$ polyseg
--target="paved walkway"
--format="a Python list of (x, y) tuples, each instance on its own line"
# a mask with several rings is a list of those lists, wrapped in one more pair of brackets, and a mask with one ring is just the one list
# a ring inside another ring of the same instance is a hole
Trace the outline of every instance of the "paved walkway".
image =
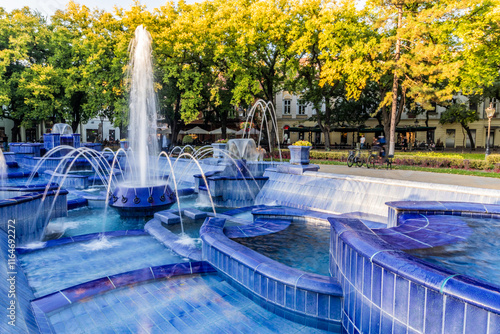
[(398, 170), (374, 169), (368, 169), (365, 167), (352, 167), (350, 168), (346, 165), (320, 165), (320, 172), (337, 174), (341, 174), (363, 176), (412, 181), (443, 184), (456, 185), (479, 188), (500, 190), (500, 178), (495, 178), (461, 175), (460, 175), (426, 172)]

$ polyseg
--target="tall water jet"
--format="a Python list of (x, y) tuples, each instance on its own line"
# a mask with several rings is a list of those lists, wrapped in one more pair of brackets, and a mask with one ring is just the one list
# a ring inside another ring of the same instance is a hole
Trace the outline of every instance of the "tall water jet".
[(129, 122), (129, 140), (131, 151), (128, 156), (129, 174), (126, 181), (118, 185), (110, 198), (110, 205), (118, 209), (121, 215), (150, 215), (171, 205), (175, 202), (175, 194), (167, 184), (167, 180), (157, 176), (158, 164), (156, 158), (159, 152), (156, 133), (157, 125), (157, 101), (154, 89), (154, 78), (152, 56), (152, 37), (141, 24), (136, 28), (134, 37), (129, 46), (130, 60), (128, 74), (130, 83)]
[[(152, 179), (152, 174), (148, 166), (150, 162), (154, 164), (156, 159), (149, 160), (150, 155), (156, 157), (159, 153), (156, 133), (157, 125), (157, 104), (156, 95), (154, 89), (154, 78), (152, 58), (152, 41), (151, 36), (144, 26), (140, 25), (135, 29), (135, 36), (130, 45), (129, 79), (131, 84), (129, 110), (129, 143), (134, 155), (132, 162), (133, 166), (133, 179), (141, 186), (146, 186)], [(152, 166), (155, 171), (158, 166)]]

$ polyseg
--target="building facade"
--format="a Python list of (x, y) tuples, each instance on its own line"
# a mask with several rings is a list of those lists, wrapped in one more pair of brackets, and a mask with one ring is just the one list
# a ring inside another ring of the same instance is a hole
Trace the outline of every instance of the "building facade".
[[(447, 149), (470, 148), (469, 136), (459, 123), (441, 125), (439, 122), (441, 115), (446, 109), (438, 106), (434, 112), (428, 112), (428, 121), (426, 125), (426, 114), (416, 115), (409, 113), (404, 113), (398, 125), (398, 136), (401, 141), (404, 136), (409, 143), (428, 143), (440, 144)], [(316, 122), (308, 120), (317, 113), (311, 104), (305, 104), (300, 97), (284, 91), (276, 95), (276, 111), (281, 141), (292, 143), (299, 140), (307, 140), (319, 146), (325, 142), (324, 134), (320, 130)], [(490, 139), (490, 148), (497, 149), (500, 144), (500, 117), (498, 113), (500, 102), (487, 100), (476, 106), (470, 106), (477, 109), (479, 117), (478, 121), (469, 124), (475, 145), (479, 149), (485, 148), (488, 135), (488, 118), (485, 111), (491, 102), (497, 111), (491, 120)], [(331, 145), (351, 146), (358, 141), (361, 134), (365, 135), (368, 144), (373, 137), (382, 133), (373, 131), (365, 133), (351, 129), (346, 129), (344, 133), (341, 128), (329, 133)], [(375, 128), (379, 125), (377, 119), (371, 118), (365, 122), (365, 128)]]
[[(96, 142), (101, 140), (101, 128), (102, 130), (102, 139), (110, 141), (121, 139), (120, 134), (120, 129), (116, 127), (106, 118), (100, 119), (99, 117), (95, 117), (84, 124), (80, 124), (76, 132), (77, 133), (81, 134), (81, 140), (83, 143), (88, 142)], [(21, 142), (37, 142), (42, 140), (43, 134), (51, 132), (52, 123), (48, 122), (42, 122), (31, 128), (20, 127)], [(12, 130), (14, 126), (14, 122), (12, 120), (3, 118), (5, 119), (0, 119), (0, 138), (6, 138), (8, 143), (13, 142), (13, 137)]]

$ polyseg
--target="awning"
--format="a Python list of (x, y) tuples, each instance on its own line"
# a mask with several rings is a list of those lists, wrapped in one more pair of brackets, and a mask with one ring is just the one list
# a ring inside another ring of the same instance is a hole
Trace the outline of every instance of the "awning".
[(193, 128), (185, 131), (186, 134), (209, 134), (209, 131), (203, 129), (197, 126)]
[[(380, 127), (370, 128), (358, 128), (348, 127), (350, 128), (344, 127), (346, 128), (336, 128), (332, 129), (332, 131), (337, 132), (351, 132), (368, 133), (383, 132), (384, 128)], [(398, 127), (396, 128), (396, 132), (401, 133), (410, 132), (429, 131), (434, 130), (437, 128), (436, 127), (414, 126), (408, 126), (406, 127)]]
[(318, 127), (292, 127), (288, 129), (291, 132), (321, 132), (321, 129)]
[[(214, 135), (222, 134), (222, 128), (218, 128), (218, 129), (213, 130), (208, 133)], [(237, 132), (237, 131), (234, 130), (229, 128), (226, 128), (226, 134), (233, 134)]]

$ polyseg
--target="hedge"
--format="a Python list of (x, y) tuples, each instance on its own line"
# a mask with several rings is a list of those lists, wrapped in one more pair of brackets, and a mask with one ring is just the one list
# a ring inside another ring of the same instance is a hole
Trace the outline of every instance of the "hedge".
[[(500, 169), (500, 154), (493, 154), (488, 156), (486, 160), (472, 159), (465, 159), (456, 154), (441, 155), (431, 152), (426, 154), (418, 153), (414, 155), (395, 155), (394, 162), (397, 165), (403, 165), (427, 167), (440, 168), (468, 169), (481, 170), (488, 170), (492, 169), (496, 170)], [(349, 154), (349, 151), (322, 151), (310, 150), (310, 159), (315, 160), (346, 161)], [(289, 159), (290, 155), (289, 150), (285, 149), (281, 150), (283, 159)], [(280, 158), (277, 150), (273, 152), (273, 159), (278, 159)], [(365, 157), (369, 152), (367, 151), (362, 153)]]

